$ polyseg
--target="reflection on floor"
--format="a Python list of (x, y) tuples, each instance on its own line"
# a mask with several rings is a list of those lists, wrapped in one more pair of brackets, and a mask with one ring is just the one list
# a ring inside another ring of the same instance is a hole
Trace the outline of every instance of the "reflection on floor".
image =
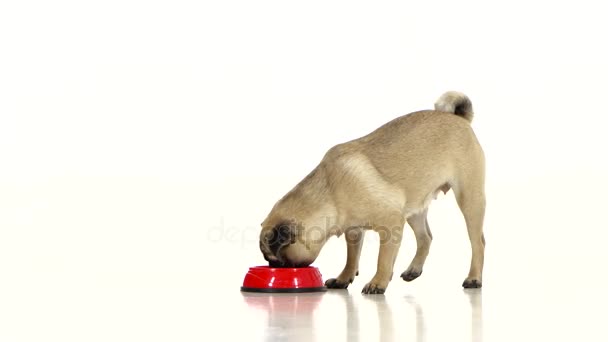
[[(467, 311), (465, 319), (462, 314), (453, 320), (453, 323), (468, 321), (469, 330), (457, 329), (453, 331), (439, 329), (432, 334), (429, 333), (427, 321), (429, 314), (412, 294), (399, 298), (382, 295), (372, 295), (366, 296), (341, 290), (324, 293), (298, 294), (270, 294), (242, 293), (243, 299), (249, 309), (265, 312), (266, 322), (261, 338), (266, 341), (279, 341), (283, 340), (312, 341), (330, 338), (349, 341), (368, 341), (372, 340), (389, 341), (405, 338), (417, 341), (427, 341), (427, 337), (436, 337), (457, 338), (459, 334), (468, 335), (467, 341), (483, 341), (482, 291), (477, 290), (463, 290), (462, 297), (466, 298), (466, 305), (461, 305), (458, 309)], [(442, 313), (438, 313), (438, 318), (442, 319)]]

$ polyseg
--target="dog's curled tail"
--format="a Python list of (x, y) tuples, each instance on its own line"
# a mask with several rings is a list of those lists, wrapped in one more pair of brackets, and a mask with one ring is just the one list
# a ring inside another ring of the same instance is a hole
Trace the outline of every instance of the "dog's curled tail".
[(448, 91), (441, 96), (435, 103), (435, 110), (438, 111), (450, 113), (455, 114), (464, 118), (470, 122), (472, 121), (474, 115), (471, 100), (464, 94), (459, 92), (453, 91)]

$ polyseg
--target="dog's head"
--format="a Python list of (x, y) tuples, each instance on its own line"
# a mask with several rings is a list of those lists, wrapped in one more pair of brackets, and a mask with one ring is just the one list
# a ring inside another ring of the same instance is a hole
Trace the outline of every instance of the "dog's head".
[(315, 169), (301, 182), (292, 190), (276, 203), (262, 224), (259, 243), (262, 254), (272, 267), (305, 267), (309, 265), (316, 259), (325, 243), (337, 226), (337, 211), (334, 204), (327, 195), (327, 185), (321, 174)]
[(311, 264), (316, 258), (318, 251), (314, 252), (306, 242), (305, 230), (303, 226), (294, 221), (281, 221), (267, 226), (263, 226), (260, 236), (260, 250), (271, 267), (305, 267)]
[(262, 229), (259, 243), (261, 252), (271, 267), (304, 267), (308, 266), (316, 259), (320, 252), (328, 237), (327, 231), (322, 225), (293, 220), (277, 219), (273, 219), (269, 217), (262, 224)]

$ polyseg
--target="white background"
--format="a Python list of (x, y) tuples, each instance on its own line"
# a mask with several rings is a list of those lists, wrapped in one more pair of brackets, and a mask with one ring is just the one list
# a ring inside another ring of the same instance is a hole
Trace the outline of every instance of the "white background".
[[(535, 286), (547, 295), (557, 283), (598, 292), (606, 286), (605, 272), (607, 229), (605, 214), (606, 173), (606, 81), (608, 75), (605, 10), (600, 1), (516, 1), (504, 2), (460, 1), (376, 2), (298, 1), (7, 1), (0, 3), (0, 336), (1, 340), (86, 339), (98, 327), (100, 339), (166, 338), (183, 320), (138, 330), (114, 317), (152, 310), (140, 302), (111, 301), (119, 295), (159, 290), (209, 293), (223, 289), (225, 296), (236, 295), (246, 268), (264, 262), (256, 244), (259, 225), (275, 202), (315, 166), (329, 147), (365, 134), (397, 116), (430, 107), (445, 90), (461, 90), (472, 99), (476, 115), (473, 126), (487, 155), (486, 287), (510, 282), (519, 287)], [(433, 203), (429, 219), (435, 238), (424, 276), (410, 285), (396, 278), (387, 291), (397, 291), (411, 285), (429, 288), (458, 287), (467, 274), (470, 254), (464, 224), (450, 192)], [(337, 275), (345, 261), (343, 241), (333, 239), (315, 263), (326, 277)], [(378, 240), (369, 233), (359, 277), (352, 286), (357, 292), (374, 274)], [(412, 234), (406, 236), (395, 269), (399, 273), (406, 268), (416, 248)], [(196, 319), (201, 323), (213, 317), (213, 312), (200, 311)], [(221, 298), (207, 305), (221, 307)], [(133, 326), (144, 328), (146, 319)]]

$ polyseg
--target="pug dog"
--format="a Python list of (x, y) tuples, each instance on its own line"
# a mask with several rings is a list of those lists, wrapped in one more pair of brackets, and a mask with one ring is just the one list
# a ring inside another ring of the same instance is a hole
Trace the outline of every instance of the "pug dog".
[(482, 286), (485, 241), (483, 230), (485, 207), (485, 161), (483, 151), (470, 124), (473, 118), (472, 103), (466, 95), (451, 90), (442, 95), (435, 103), (434, 110), (422, 110), (394, 119), (365, 136), (333, 147), (327, 152), (317, 167), (276, 203), (262, 224), (260, 239), (261, 252), (272, 267), (306, 267), (316, 259), (329, 237), (344, 235), (347, 245), (346, 265), (338, 277), (326, 280), (325, 285), (329, 288), (347, 288), (358, 274), (359, 260), (365, 230), (373, 230), (379, 234), (380, 243), (376, 274), (362, 289), (363, 294), (383, 294), (392, 278), (394, 264), (401, 242), (406, 221), (416, 234), (417, 250), (409, 266), (400, 276), (406, 281), (411, 281), (420, 276), (431, 245), (432, 237), (427, 218), (428, 206), (440, 191), (445, 193), (452, 189), (465, 220), (472, 249), (470, 270), (462, 285), (466, 288), (478, 288)]

